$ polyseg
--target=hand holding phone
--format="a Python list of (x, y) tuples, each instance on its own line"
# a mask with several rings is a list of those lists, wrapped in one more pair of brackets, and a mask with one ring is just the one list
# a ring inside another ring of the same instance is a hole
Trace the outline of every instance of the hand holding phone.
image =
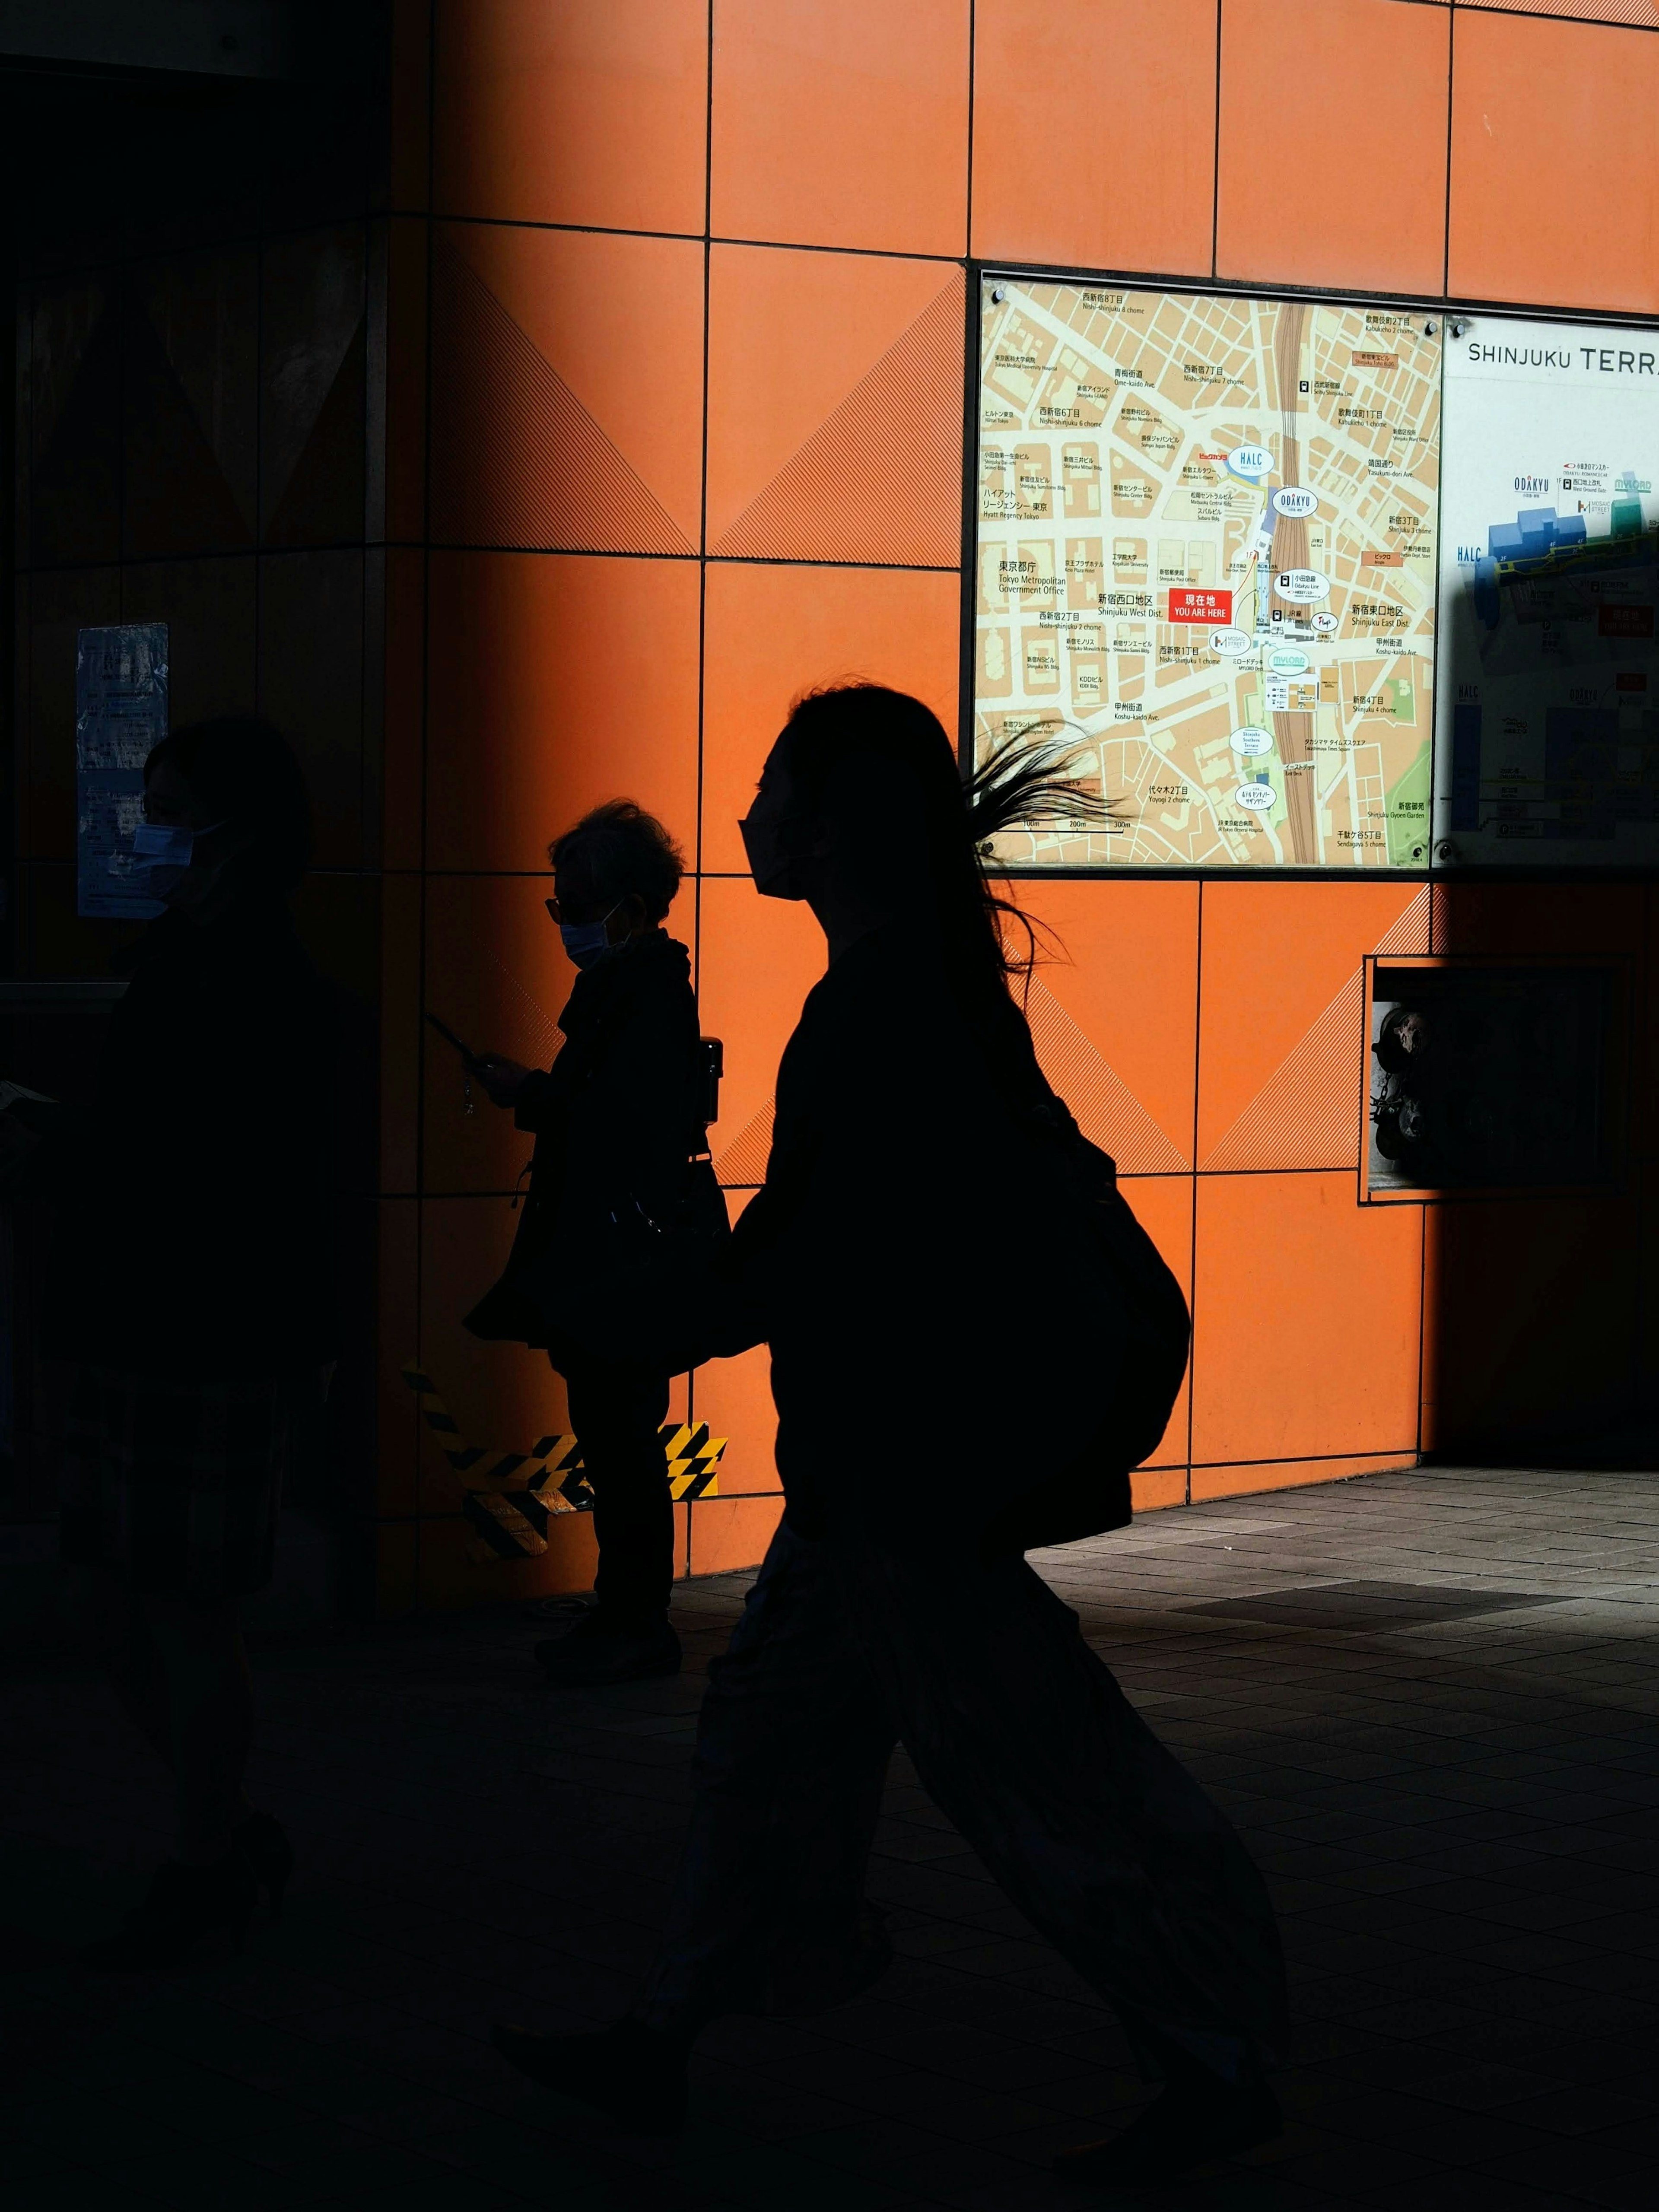
[(468, 1075), (476, 1077), (495, 1105), (509, 1108), (514, 1102), (529, 1071), (518, 1062), (502, 1055), (478, 1054), (465, 1043), (441, 1018), (428, 1011), (425, 1018), (457, 1052)]

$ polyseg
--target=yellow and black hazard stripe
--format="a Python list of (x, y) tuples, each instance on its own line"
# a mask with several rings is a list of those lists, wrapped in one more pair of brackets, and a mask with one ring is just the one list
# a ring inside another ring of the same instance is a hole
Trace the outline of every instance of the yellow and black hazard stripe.
[[(501, 1452), (467, 1443), (426, 1370), (416, 1363), (406, 1363), (402, 1371), (452, 1473), (470, 1528), (468, 1551), (476, 1560), (532, 1557), (546, 1552), (548, 1522), (561, 1514), (591, 1510), (593, 1500), (584, 1474), (579, 1439), (569, 1434), (544, 1436), (526, 1452)], [(671, 1495), (677, 1500), (718, 1496), (718, 1468), (728, 1440), (711, 1438), (707, 1423), (693, 1425), (665, 1424), (659, 1431)]]

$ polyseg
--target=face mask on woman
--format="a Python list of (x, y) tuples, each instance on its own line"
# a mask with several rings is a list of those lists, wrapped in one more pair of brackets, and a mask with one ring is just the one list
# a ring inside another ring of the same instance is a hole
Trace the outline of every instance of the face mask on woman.
[(611, 947), (607, 925), (623, 902), (619, 901), (601, 921), (591, 923), (569, 923), (561, 921), (558, 925), (562, 943), (567, 955), (580, 970), (588, 968)]
[(148, 894), (157, 900), (166, 899), (184, 880), (193, 865), (198, 842), (225, 825), (217, 823), (198, 831), (180, 824), (141, 822), (135, 826), (132, 840), (133, 872), (143, 878)]

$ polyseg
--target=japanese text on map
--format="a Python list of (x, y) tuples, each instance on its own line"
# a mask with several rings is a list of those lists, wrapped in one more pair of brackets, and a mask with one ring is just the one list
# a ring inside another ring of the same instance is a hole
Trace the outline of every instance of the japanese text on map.
[(1074, 776), (1114, 805), (1110, 823), (1003, 835), (995, 856), (1009, 866), (1420, 867), (1428, 855), (1441, 345), (1421, 314), (1358, 304), (1171, 295), (1085, 284), (987, 278), (982, 301), (975, 678), (975, 749), (1075, 733)]

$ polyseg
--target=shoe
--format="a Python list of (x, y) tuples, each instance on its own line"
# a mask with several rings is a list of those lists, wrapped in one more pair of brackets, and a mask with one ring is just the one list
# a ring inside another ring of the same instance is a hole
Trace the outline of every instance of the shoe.
[(591, 1613), (566, 1635), (537, 1644), (534, 1654), (547, 1680), (555, 1686), (568, 1687), (610, 1685), (678, 1674), (683, 1655), (678, 1637), (666, 1620), (641, 1627), (623, 1627), (607, 1623), (601, 1613)]
[(257, 1812), (242, 1820), (232, 1834), (230, 1850), (253, 1877), (257, 1892), (262, 1888), (268, 1895), (272, 1919), (281, 1916), (283, 1895), (295, 1863), (294, 1850), (286, 1832), (272, 1815)]
[(147, 1971), (189, 1962), (218, 1948), (240, 1948), (256, 1906), (258, 1886), (253, 1875), (233, 1850), (214, 1865), (202, 1869), (169, 1861), (158, 1869), (143, 1900), (129, 1911), (118, 1931), (84, 1948), (80, 1962), (94, 1970), (112, 1972)]
[(1212, 2076), (1201, 2084), (1186, 2081), (1168, 2087), (1115, 2137), (1060, 2152), (1053, 2161), (1054, 2172), (1070, 2180), (1113, 2186), (1165, 2183), (1212, 2160), (1237, 2154), (1275, 2139), (1283, 2131), (1283, 2112), (1264, 2080), (1235, 2086)]
[(605, 2113), (627, 2133), (661, 2136), (680, 2132), (687, 2118), (686, 2045), (626, 2018), (605, 2030), (586, 2033), (539, 2034), (500, 2023), (491, 2030), (491, 2043), (520, 2071), (531, 2079)]

